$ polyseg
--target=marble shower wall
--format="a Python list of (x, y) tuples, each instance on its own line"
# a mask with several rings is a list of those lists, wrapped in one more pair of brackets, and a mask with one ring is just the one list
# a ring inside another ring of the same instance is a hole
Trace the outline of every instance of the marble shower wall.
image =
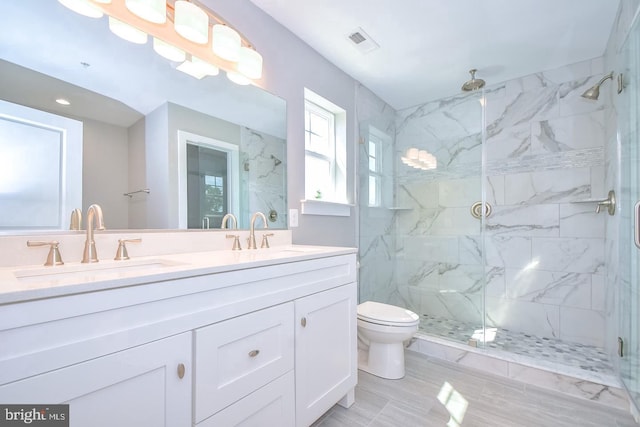
[[(604, 153), (606, 108), (603, 104), (583, 99), (579, 95), (598, 80), (604, 72), (603, 59), (598, 58), (487, 87), (486, 93), (486, 143), (483, 150), (483, 123), (479, 94), (461, 95), (397, 112), (396, 157), (411, 147), (425, 149), (438, 157), (438, 170), (418, 171), (397, 164), (397, 205), (408, 208), (397, 213), (396, 285), (408, 306), (420, 313), (482, 323), (483, 289), (486, 280), (486, 308), (488, 324), (542, 336), (600, 346), (604, 345), (605, 321), (605, 213), (595, 214), (595, 204), (573, 202), (606, 197)], [(494, 208), (486, 223), (486, 240), (480, 240), (481, 223), (469, 214), (471, 204), (482, 199), (483, 185), (487, 200)], [(486, 181), (482, 181), (482, 155), (485, 159)], [(487, 262), (483, 268), (482, 252)]]
[[(277, 219), (269, 222), (269, 228), (287, 228), (287, 212), (286, 191), (284, 187), (286, 182), (286, 140), (244, 127), (243, 126), (241, 130), (240, 157), (240, 184), (243, 189), (242, 193), (244, 198), (240, 202), (240, 218), (250, 218), (255, 211), (261, 211), (269, 218), (270, 211), (277, 211)], [(242, 224), (241, 228), (249, 228), (249, 224)], [(258, 223), (258, 227), (262, 227), (262, 223)]]

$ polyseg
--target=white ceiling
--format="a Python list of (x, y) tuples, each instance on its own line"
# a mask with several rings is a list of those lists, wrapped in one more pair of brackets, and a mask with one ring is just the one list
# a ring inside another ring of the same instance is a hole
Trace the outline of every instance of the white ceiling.
[[(600, 56), (604, 53), (620, 0), (303, 0), (250, 0), (337, 66), (370, 89), (396, 109), (400, 109), (458, 93), (463, 82), (469, 79), (468, 69), (478, 68), (477, 78), (485, 79), (488, 85)], [(357, 50), (347, 36), (360, 27), (381, 46), (377, 50), (364, 54)]]

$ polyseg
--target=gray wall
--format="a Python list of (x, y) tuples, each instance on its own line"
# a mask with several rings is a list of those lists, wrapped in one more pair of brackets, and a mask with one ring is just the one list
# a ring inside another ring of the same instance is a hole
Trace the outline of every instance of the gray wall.
[(105, 226), (110, 229), (119, 229), (128, 228), (128, 198), (122, 195), (128, 191), (128, 133), (126, 128), (88, 119), (83, 119), (83, 180), (82, 209), (85, 214), (90, 205), (96, 203), (100, 205), (105, 217)]
[[(306, 87), (346, 110), (347, 114), (347, 162), (349, 166), (347, 187), (348, 199), (355, 204), (356, 148), (355, 93), (356, 81), (325, 59), (248, 0), (204, 0), (201, 2), (235, 27), (248, 38), (264, 58), (264, 73), (260, 83), (262, 87), (287, 101), (287, 152), (288, 200), (289, 208), (300, 209), (300, 200), (304, 198), (304, 98), (303, 91)], [(292, 228), (294, 244), (319, 244), (349, 246), (357, 246), (357, 226), (354, 207), (349, 217), (336, 217), (300, 215), (298, 228)]]

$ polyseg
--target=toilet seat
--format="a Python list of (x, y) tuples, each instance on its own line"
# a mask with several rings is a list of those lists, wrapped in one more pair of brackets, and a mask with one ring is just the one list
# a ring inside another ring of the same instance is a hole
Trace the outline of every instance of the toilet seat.
[(397, 326), (404, 327), (417, 325), (419, 322), (419, 316), (411, 311), (403, 308), (386, 304), (371, 301), (367, 301), (357, 306), (357, 317), (362, 321), (385, 326)]

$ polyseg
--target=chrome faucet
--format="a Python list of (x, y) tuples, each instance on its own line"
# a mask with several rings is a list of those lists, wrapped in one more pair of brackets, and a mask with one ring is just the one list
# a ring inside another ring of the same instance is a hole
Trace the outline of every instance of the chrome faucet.
[(233, 227), (228, 227), (230, 228), (237, 229), (237, 219), (233, 214), (229, 213), (228, 213), (223, 216), (221, 226), (222, 229), (226, 229), (228, 220), (231, 219), (233, 220)]
[(103, 230), (105, 229), (101, 207), (97, 204), (92, 204), (87, 210), (86, 233), (86, 238), (83, 256), (82, 263), (89, 263), (98, 262), (97, 254), (95, 245), (93, 229), (95, 219), (96, 230)]
[(255, 222), (258, 216), (262, 218), (265, 230), (268, 226), (267, 220), (265, 216), (262, 212), (257, 212), (252, 215), (250, 226), (250, 235), (248, 241), (248, 249), (257, 249), (255, 234)]

